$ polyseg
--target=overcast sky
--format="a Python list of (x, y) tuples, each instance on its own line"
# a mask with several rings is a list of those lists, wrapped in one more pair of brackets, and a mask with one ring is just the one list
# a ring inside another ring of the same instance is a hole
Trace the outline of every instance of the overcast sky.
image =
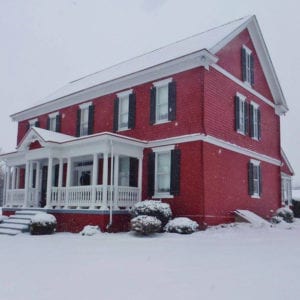
[(300, 130), (300, 100), (297, 89), (300, 85), (299, 33), (300, 29), (299, 13), (300, 5), (299, 0), (253, 0), (249, 1), (233, 0), (118, 0), (0, 0), (0, 35), (1, 39), (0, 56), (0, 87), (1, 115), (0, 146), (4, 152), (13, 150), (16, 143), (16, 124), (10, 120), (9, 115), (28, 107), (41, 100), (66, 83), (77, 78), (102, 69), (116, 63), (227, 22), (247, 15), (256, 14), (266, 43), (290, 109), (286, 116), (281, 118), (282, 144), (297, 174), (294, 182), (300, 185), (300, 156), (299, 152)]

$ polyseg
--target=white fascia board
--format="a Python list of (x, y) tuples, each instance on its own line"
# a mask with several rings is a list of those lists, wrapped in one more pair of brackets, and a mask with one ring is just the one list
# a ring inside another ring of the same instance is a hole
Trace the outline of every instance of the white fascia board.
[(77, 104), (109, 94), (124, 90), (134, 86), (157, 80), (171, 75), (202, 66), (207, 68), (212, 64), (217, 62), (218, 58), (207, 50), (204, 49), (155, 66), (112, 80), (77, 92), (58, 99), (53, 100), (19, 112), (10, 116), (13, 121), (20, 121), (38, 116), (48, 112), (57, 110)]
[(281, 149), (281, 154), (284, 160), (284, 161), (287, 165), (287, 166), (293, 175), (294, 174), (295, 174), (294, 170), (286, 154), (282, 148)]

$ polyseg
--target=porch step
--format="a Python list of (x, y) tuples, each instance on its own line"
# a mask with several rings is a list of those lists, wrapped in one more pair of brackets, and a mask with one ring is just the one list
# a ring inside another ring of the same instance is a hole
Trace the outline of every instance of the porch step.
[(11, 229), (18, 230), (22, 232), (25, 232), (29, 230), (29, 225), (19, 224), (6, 223), (6, 221), (4, 221), (4, 222), (0, 224), (0, 229)]
[(35, 214), (42, 212), (46, 212), (43, 210), (20, 210), (16, 211), (15, 215), (28, 215), (32, 216), (37, 215)]
[(6, 220), (5, 219), (5, 223), (15, 224), (19, 224), (28, 225), (32, 222), (31, 221), (30, 219), (23, 219), (11, 217), (12, 218), (10, 218)]
[(14, 236), (20, 233), (20, 230), (10, 229), (0, 228), (0, 235), (7, 235)]

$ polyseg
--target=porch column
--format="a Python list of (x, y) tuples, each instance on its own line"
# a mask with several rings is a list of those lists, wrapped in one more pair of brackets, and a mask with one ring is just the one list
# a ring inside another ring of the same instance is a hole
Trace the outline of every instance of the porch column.
[(12, 170), (12, 178), (11, 189), (14, 190), (15, 190), (16, 182), (16, 167), (13, 167)]
[(69, 197), (69, 189), (71, 185), (71, 163), (72, 165), (71, 157), (68, 157), (67, 163), (67, 167), (66, 184), (66, 196), (64, 208), (67, 208), (68, 207)]
[(17, 167), (16, 178), (16, 189), (19, 189), (20, 187), (20, 167)]
[(92, 194), (90, 206), (89, 208), (91, 209), (95, 208), (96, 202), (96, 187), (98, 180), (98, 154), (96, 153), (94, 153), (93, 158), (93, 165), (92, 182)]
[(10, 179), (10, 168), (11, 167), (7, 166), (5, 174), (6, 182), (6, 199), (7, 205), (11, 205), (12, 197), (8, 197), (11, 195), (13, 194), (11, 194), (9, 195)]
[(118, 210), (119, 209), (118, 204), (119, 193), (118, 189), (119, 183), (118, 181), (119, 177), (119, 155), (115, 155), (114, 166), (114, 195), (113, 208), (114, 210)]
[(102, 197), (103, 197), (102, 201), (102, 205), (100, 209), (101, 210), (108, 210), (107, 201), (107, 195), (108, 177), (108, 153), (103, 153), (103, 177), (102, 175), (103, 180), (102, 185), (103, 189), (103, 193)]
[(141, 157), (139, 158), (138, 171), (138, 184), (139, 192), (138, 199), (136, 200), (141, 201), (142, 197), (142, 181), (143, 161), (143, 157)]
[(61, 206), (62, 190), (63, 171), (63, 158), (60, 158), (59, 161), (59, 166), (58, 183), (58, 206)]
[(47, 179), (47, 186), (46, 203), (46, 208), (50, 208), (51, 206), (51, 194), (52, 182), (53, 162), (53, 158), (49, 156), (48, 161)]
[(25, 172), (25, 185), (24, 202), (23, 207), (27, 207), (28, 203), (29, 181), (29, 165), (30, 165), (28, 160), (26, 161)]
[(35, 207), (39, 207), (39, 202), (40, 198), (39, 200), (40, 188), (40, 163), (38, 160), (36, 163), (36, 170), (35, 187), (35, 201), (34, 205)]

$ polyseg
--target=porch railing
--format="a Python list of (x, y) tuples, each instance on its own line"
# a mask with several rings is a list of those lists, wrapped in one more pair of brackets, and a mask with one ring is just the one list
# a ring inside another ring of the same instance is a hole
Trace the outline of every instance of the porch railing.
[(24, 204), (25, 194), (25, 190), (23, 189), (9, 189), (11, 190), (7, 190), (6, 196), (7, 194), (5, 205), (11, 207), (22, 207)]

